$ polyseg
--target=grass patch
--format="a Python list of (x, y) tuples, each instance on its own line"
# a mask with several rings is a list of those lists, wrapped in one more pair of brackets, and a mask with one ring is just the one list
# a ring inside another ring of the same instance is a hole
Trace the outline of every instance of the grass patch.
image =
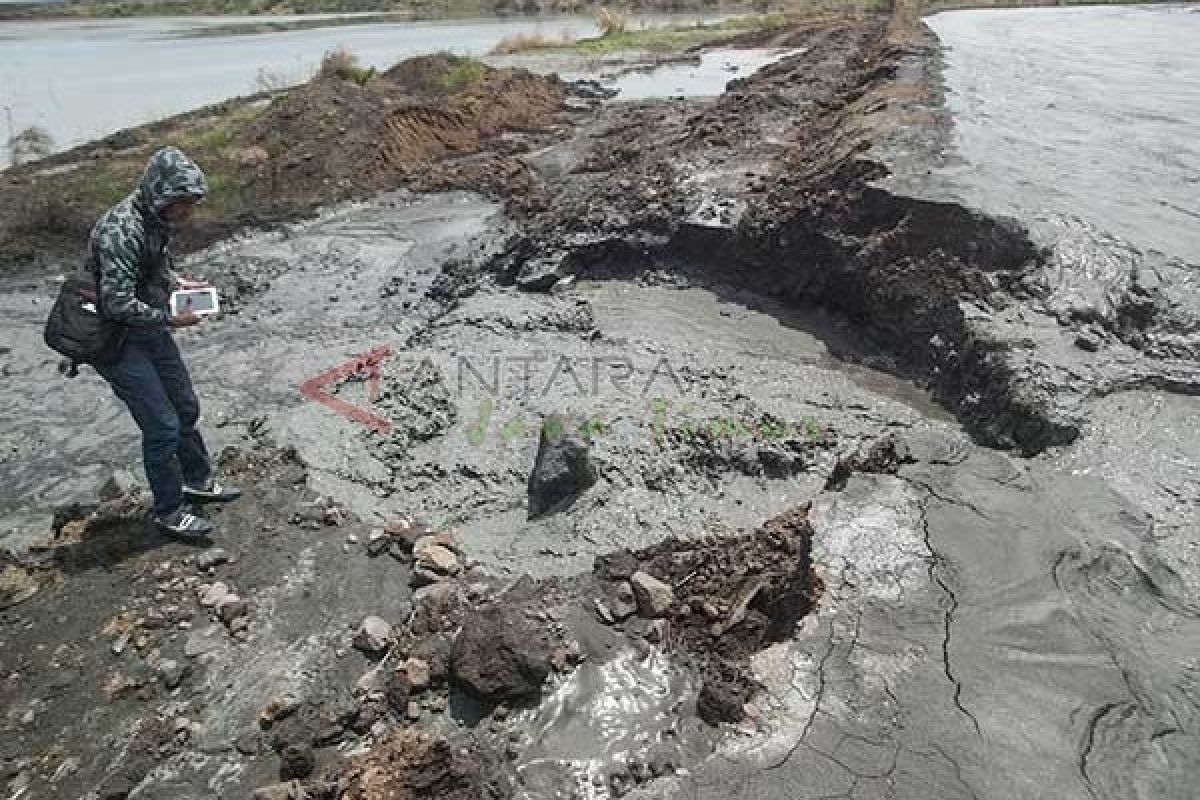
[(550, 35), (538, 32), (522, 33), (515, 34), (504, 38), (490, 51), (492, 55), (506, 55), (539, 50), (567, 48), (575, 44), (576, 38), (568, 31), (564, 31), (557, 35)]
[(677, 51), (740, 33), (783, 28), (793, 20), (786, 14), (766, 14), (739, 17), (712, 24), (699, 23), (689, 26), (678, 26), (619, 32), (580, 40), (568, 49), (588, 55), (602, 55), (626, 50)]
[(441, 85), (444, 91), (449, 94), (457, 94), (478, 83), (486, 76), (488, 67), (476, 59), (464, 59), (449, 69), (441, 78)]

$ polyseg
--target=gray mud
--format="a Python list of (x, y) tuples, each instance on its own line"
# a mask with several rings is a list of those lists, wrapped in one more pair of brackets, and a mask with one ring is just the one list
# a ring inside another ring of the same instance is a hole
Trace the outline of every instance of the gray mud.
[[(86, 518), (53, 509), (69, 502), (94, 503), (97, 479), (135, 460), (133, 429), (94, 375), (64, 386), (37, 338), (49, 286), (18, 287), (5, 294), (1, 429), (5, 564), (32, 570), (40, 590), (0, 611), (3, 780), (13, 797), (241, 797), (281, 777), (282, 754), (315, 750), (312, 791), (332, 780), (356, 798), (429, 778), (437, 796), (772, 798), (1191, 798), (1200, 775), (1200, 546), (1195, 527), (1197, 368), (1189, 272), (1117, 247), (1084, 270), (1066, 242), (1107, 242), (1102, 220), (1075, 225), (1050, 248), (1016, 221), (991, 218), (938, 195), (932, 166), (949, 130), (936, 93), (917, 91), (941, 74), (931, 39), (899, 18), (798, 33), (780, 46), (806, 48), (738, 82), (718, 99), (601, 105), (567, 142), (527, 159), (546, 179), (546, 210), (521, 216), (472, 194), (386, 196), (271, 233), (240, 237), (188, 258), (186, 270), (215, 280), (232, 312), (182, 339), (206, 410), (207, 429), (248, 498), (216, 516), (229, 561), (209, 568), (148, 532), (127, 498)], [(542, 695), (512, 708), (465, 701), (462, 691), (376, 685), (410, 651), (436, 665), (475, 607), (517, 619), (496, 641), (528, 636), (556, 662)], [(531, 515), (530, 478), (546, 420), (558, 414), (576, 426), (597, 480), (551, 513)], [(665, 611), (595, 605), (636, 569), (656, 570), (675, 597)], [(772, 594), (768, 557), (780, 518), (804, 534), (785, 604)], [(300, 390), (325, 373), (369, 352), (383, 353), (321, 386), (328, 395), (383, 422), (373, 427)], [(382, 616), (402, 643), (368, 656), (352, 646), (364, 616)], [(219, 579), (246, 600), (246, 614), (206, 610), (199, 602)], [(404, 537), (416, 529), (438, 531), (439, 575)], [(702, 697), (729, 722), (703, 727)]]

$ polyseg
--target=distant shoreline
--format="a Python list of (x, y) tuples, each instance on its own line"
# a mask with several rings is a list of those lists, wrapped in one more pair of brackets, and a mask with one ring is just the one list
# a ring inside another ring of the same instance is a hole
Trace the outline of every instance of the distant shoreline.
[[(606, 5), (624, 8), (622, 3), (607, 3), (602, 0), (570, 0), (570, 4), (554, 4), (541, 0), (46, 0), (42, 2), (0, 0), (0, 22), (27, 20), (113, 19), (148, 17), (282, 17), (306, 15), (332, 15), (324, 20), (268, 20), (233, 24), (228, 27), (234, 34), (294, 30), (403, 20), (407, 21), (449, 19), (488, 16), (512, 18), (550, 14), (584, 14)], [(824, 10), (834, 7), (828, 1), (723, 0), (713, 3), (703, 0), (651, 0), (628, 11), (636, 13), (741, 10), (753, 7), (757, 11), (794, 11), (818, 8)], [(951, 10), (1128, 5), (1190, 5), (1179, 0), (922, 0), (920, 13), (925, 14)], [(891, 0), (839, 0), (836, 11), (879, 10)]]

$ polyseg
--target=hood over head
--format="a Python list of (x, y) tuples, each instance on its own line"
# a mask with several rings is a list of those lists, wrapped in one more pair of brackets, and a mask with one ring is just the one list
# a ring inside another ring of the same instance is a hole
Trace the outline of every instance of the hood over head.
[(139, 199), (146, 208), (157, 215), (166, 206), (182, 200), (198, 202), (207, 195), (207, 184), (204, 174), (196, 164), (178, 148), (170, 146), (159, 150), (149, 159), (138, 189)]

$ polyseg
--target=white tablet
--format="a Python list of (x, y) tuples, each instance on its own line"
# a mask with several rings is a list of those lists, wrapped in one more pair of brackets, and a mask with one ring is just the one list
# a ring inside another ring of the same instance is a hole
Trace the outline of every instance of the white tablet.
[(213, 286), (196, 289), (179, 290), (172, 293), (170, 299), (170, 308), (173, 316), (178, 316), (189, 311), (199, 316), (211, 315), (219, 313), (219, 303), (217, 291)]

